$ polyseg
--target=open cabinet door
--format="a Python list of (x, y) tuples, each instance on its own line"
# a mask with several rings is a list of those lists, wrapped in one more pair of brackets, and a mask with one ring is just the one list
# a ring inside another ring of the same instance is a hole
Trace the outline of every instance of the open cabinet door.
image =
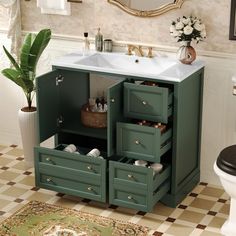
[(57, 79), (58, 81), (59, 72), (56, 70), (53, 71), (43, 75), (36, 78), (36, 89), (37, 101), (38, 125), (39, 141), (40, 143), (44, 141), (58, 132), (58, 119), (60, 115), (59, 112), (59, 87)]
[(108, 89), (107, 97), (108, 107), (107, 120), (108, 124), (107, 128), (108, 148), (107, 154), (110, 156), (114, 155), (116, 153), (115, 149), (116, 143), (116, 124), (118, 121), (122, 121), (124, 119), (123, 114), (123, 80), (117, 83)]

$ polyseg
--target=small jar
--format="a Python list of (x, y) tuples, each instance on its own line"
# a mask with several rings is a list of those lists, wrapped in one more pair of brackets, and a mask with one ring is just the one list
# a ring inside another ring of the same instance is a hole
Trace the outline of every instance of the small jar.
[(88, 154), (87, 152), (87, 156), (95, 157), (99, 157), (100, 155), (100, 151), (99, 150), (95, 148), (96, 149), (92, 149)]
[(107, 52), (112, 52), (112, 48), (113, 44), (112, 46), (112, 40), (110, 39), (105, 39), (104, 42), (104, 51)]

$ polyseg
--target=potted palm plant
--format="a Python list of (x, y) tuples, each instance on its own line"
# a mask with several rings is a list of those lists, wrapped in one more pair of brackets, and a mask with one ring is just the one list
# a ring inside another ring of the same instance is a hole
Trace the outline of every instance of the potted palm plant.
[(22, 88), (22, 89), (27, 101), (27, 105), (19, 110), (18, 116), (20, 128), (23, 147), (25, 160), (27, 167), (32, 167), (34, 157), (33, 152), (33, 148), (37, 143), (36, 115), (37, 109), (32, 104), (33, 99), (35, 90), (36, 69), (38, 61), (42, 53), (48, 44), (51, 38), (51, 29), (43, 29), (36, 35), (32, 33), (28, 33), (25, 38), (20, 51), (19, 64), (3, 45), (4, 51), (11, 63), (11, 67), (2, 70), (2, 74), (9, 79)]

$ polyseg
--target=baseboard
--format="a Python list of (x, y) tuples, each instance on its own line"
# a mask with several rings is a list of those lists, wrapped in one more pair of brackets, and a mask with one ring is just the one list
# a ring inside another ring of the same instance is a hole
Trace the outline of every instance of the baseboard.
[(15, 134), (11, 133), (4, 132), (0, 132), (0, 144), (5, 145), (11, 145), (13, 144), (21, 146), (22, 144), (20, 135)]
[(213, 174), (209, 174), (209, 170), (207, 169), (203, 169), (202, 167), (201, 172), (201, 181), (204, 182), (212, 184), (212, 185), (221, 186), (220, 180), (218, 176), (213, 172), (213, 164), (212, 167), (212, 171), (211, 173)]
[(170, 207), (174, 208), (179, 204), (180, 204), (183, 199), (189, 194), (200, 181), (200, 173), (198, 172), (194, 177), (181, 188), (178, 192), (179, 193), (173, 194), (168, 194), (164, 196), (161, 200), (161, 202)]

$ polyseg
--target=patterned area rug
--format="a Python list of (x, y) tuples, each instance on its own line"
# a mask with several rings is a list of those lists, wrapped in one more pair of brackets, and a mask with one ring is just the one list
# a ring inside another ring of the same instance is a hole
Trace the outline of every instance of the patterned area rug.
[(32, 201), (19, 210), (12, 216), (1, 223), (0, 228), (0, 236), (123, 236), (148, 236), (149, 228), (130, 223), (115, 220), (108, 218), (95, 215), (57, 206), (36, 201)]

